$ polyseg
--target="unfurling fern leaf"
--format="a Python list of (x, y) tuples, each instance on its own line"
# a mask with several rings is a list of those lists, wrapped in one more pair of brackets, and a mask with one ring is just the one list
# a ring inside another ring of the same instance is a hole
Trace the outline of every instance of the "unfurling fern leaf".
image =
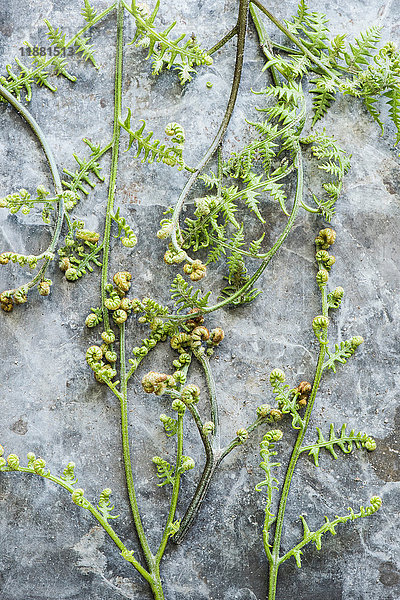
[[(182, 153), (184, 145), (184, 141), (174, 142), (172, 146), (160, 143), (160, 140), (153, 138), (153, 132), (151, 131), (143, 135), (146, 125), (145, 120), (140, 120), (143, 124), (135, 131), (131, 129), (130, 124), (132, 112), (128, 107), (128, 113), (125, 121), (119, 121), (120, 125), (129, 135), (129, 141), (127, 150), (129, 150), (135, 141), (137, 145), (137, 149), (136, 158), (143, 154), (142, 162), (154, 163), (154, 161), (161, 162), (161, 161), (170, 166), (177, 166), (179, 170), (185, 169), (191, 170), (185, 163), (182, 157)], [(178, 138), (174, 137), (172, 141)]]
[[(321, 200), (314, 194), (312, 194), (313, 199), (319, 210), (326, 220), (330, 220), (334, 212), (334, 208), (341, 191), (344, 177), (350, 167), (350, 158), (338, 144), (334, 138), (326, 135), (325, 130), (321, 133), (312, 134), (305, 138), (300, 139), (301, 144), (311, 144), (311, 151), (315, 158), (319, 161), (318, 168), (332, 176), (331, 180), (322, 184), (322, 187), (328, 196), (328, 200)], [(303, 206), (307, 211), (309, 208), (303, 202)], [(310, 212), (316, 212), (314, 208)]]
[(354, 433), (356, 432), (353, 428), (348, 434), (346, 431), (347, 424), (343, 424), (343, 425), (338, 436), (335, 432), (334, 424), (330, 424), (329, 438), (325, 439), (320, 429), (317, 426), (318, 437), (317, 441), (313, 444), (301, 447), (299, 452), (308, 452), (308, 456), (312, 456), (315, 466), (319, 466), (319, 453), (322, 448), (326, 450), (332, 455), (334, 459), (338, 458), (335, 447), (339, 448), (343, 453), (348, 454), (353, 450), (353, 443), (358, 450), (362, 447), (368, 450), (374, 450), (376, 446), (375, 440), (363, 432)]
[(90, 190), (95, 188), (96, 184), (89, 176), (92, 172), (102, 183), (105, 180), (101, 173), (101, 167), (98, 161), (101, 156), (106, 152), (110, 145), (104, 148), (94, 144), (84, 137), (83, 142), (88, 146), (91, 151), (88, 159), (81, 159), (74, 152), (73, 156), (79, 167), (75, 172), (73, 172), (64, 168), (63, 171), (71, 180), (63, 180), (62, 184), (65, 189), (69, 191), (69, 199), (66, 198), (66, 209), (71, 210), (76, 204), (78, 200), (82, 198), (81, 194), (88, 195)]
[(301, 565), (302, 548), (311, 542), (314, 542), (317, 550), (320, 550), (322, 545), (322, 536), (329, 531), (332, 535), (336, 535), (336, 528), (338, 524), (346, 523), (348, 521), (353, 521), (359, 518), (370, 516), (376, 512), (381, 508), (382, 502), (381, 497), (375, 496), (370, 499), (370, 506), (360, 506), (360, 513), (355, 513), (353, 509), (349, 507), (349, 515), (337, 516), (332, 522), (325, 516), (325, 524), (314, 532), (311, 531), (304, 517), (300, 516), (303, 526), (303, 537), (302, 541), (289, 551), (280, 559), (280, 563), (282, 563), (292, 556), (295, 558), (297, 565), (300, 569)]
[(162, 487), (167, 484), (174, 485), (175, 480), (174, 473), (174, 467), (160, 457), (156, 456), (157, 457), (153, 457), (152, 462), (156, 465), (157, 469), (157, 477), (165, 480), (156, 485), (159, 487)]
[(111, 489), (107, 488), (101, 492), (97, 508), (103, 517), (106, 521), (111, 520), (117, 519), (119, 515), (115, 515), (111, 514), (111, 511), (114, 510), (114, 505), (111, 505), (110, 497), (111, 493)]
[(173, 41), (169, 36), (176, 24), (175, 21), (164, 30), (160, 32), (155, 29), (154, 24), (159, 8), (160, 2), (157, 0), (156, 6), (150, 15), (143, 7), (139, 7), (132, 3), (132, 7), (129, 10), (135, 19), (137, 30), (134, 38), (131, 43), (139, 47), (141, 46), (148, 49), (147, 59), (152, 58), (152, 70), (155, 75), (159, 74), (164, 68), (168, 69), (173, 68), (178, 71), (180, 80), (182, 85), (191, 80), (191, 73), (194, 72), (193, 66), (206, 64), (211, 65), (213, 61), (211, 57), (205, 50), (201, 49), (194, 36), (187, 37), (184, 33)]
[(193, 291), (193, 286), (189, 285), (179, 273), (173, 281), (171, 285), (171, 299), (174, 300), (175, 306), (178, 307), (178, 312), (187, 308), (197, 308), (201, 309), (208, 307), (208, 299), (211, 293), (211, 290), (203, 297), (199, 296), (200, 290)]
[(126, 221), (124, 217), (120, 216), (120, 209), (119, 207), (114, 215), (111, 215), (112, 219), (118, 223), (118, 232), (116, 237), (120, 238), (122, 233), (125, 235), (121, 238), (121, 242), (123, 246), (131, 248), (135, 246), (137, 242), (137, 238), (132, 229)]
[(354, 336), (349, 340), (347, 340), (339, 344), (335, 344), (335, 348), (334, 352), (331, 352), (328, 347), (326, 350), (328, 358), (323, 365), (323, 369), (332, 369), (333, 372), (336, 373), (337, 363), (345, 364), (348, 358), (352, 356), (355, 352), (358, 346), (363, 342), (363, 338), (360, 336)]

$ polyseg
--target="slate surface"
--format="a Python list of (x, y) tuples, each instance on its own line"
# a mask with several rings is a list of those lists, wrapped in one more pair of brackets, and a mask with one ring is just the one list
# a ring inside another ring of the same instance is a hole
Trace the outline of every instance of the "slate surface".
[[(338, 341), (360, 333), (366, 340), (359, 353), (335, 376), (326, 376), (314, 410), (313, 425), (328, 431), (330, 423), (366, 431), (377, 439), (378, 450), (370, 455), (362, 451), (335, 461), (326, 454), (317, 470), (308, 459), (301, 460), (293, 482), (283, 543), (286, 548), (301, 535), (298, 514), (306, 515), (311, 527), (318, 527), (326, 513), (330, 518), (366, 503), (372, 495), (381, 494), (385, 505), (376, 516), (339, 528), (337, 537), (326, 536), (321, 554), (314, 548), (306, 549), (301, 571), (290, 560), (281, 568), (278, 600), (396, 600), (400, 599), (399, 510), (399, 318), (400, 314), (398, 253), (400, 168), (390, 126), (382, 137), (359, 103), (341, 99), (323, 124), (354, 157), (333, 224), (338, 234), (334, 252), (337, 258), (331, 284), (345, 287), (343, 307), (332, 320), (330, 338)], [(7, 451), (24, 456), (29, 450), (44, 457), (55, 474), (70, 460), (76, 461), (79, 480), (88, 497), (95, 499), (104, 487), (111, 487), (118, 514), (117, 529), (134, 547), (120, 455), (119, 410), (115, 399), (93, 380), (83, 356), (97, 335), (83, 327), (84, 318), (98, 302), (98, 280), (93, 274), (75, 284), (67, 282), (54, 264), (50, 274), (54, 284), (50, 298), (31, 297), (28, 304), (0, 317), (1, 379), (0, 441)], [(60, 490), (29, 476), (9, 474), (0, 476), (0, 596), (2, 600), (150, 599), (148, 587), (124, 562), (101, 529)], [(214, 362), (225, 440), (230, 440), (237, 428), (253, 420), (257, 404), (273, 400), (267, 378), (273, 367), (284, 367), (291, 384), (312, 377), (317, 351), (311, 328), (312, 318), (320, 312), (313, 259), (313, 240), (324, 221), (302, 212), (287, 242), (262, 277), (263, 294), (250, 306), (210, 316), (208, 326), (222, 325), (227, 335)], [(266, 596), (267, 567), (262, 547), (263, 500), (253, 487), (262, 478), (257, 450), (263, 431), (230, 457), (216, 476), (195, 527), (181, 546), (168, 548), (162, 568), (167, 600), (260, 600)], [(176, 120), (185, 126), (188, 142), (187, 161), (195, 164), (215, 133), (224, 110), (234, 62), (233, 41), (217, 54), (213, 66), (200, 72), (183, 91), (172, 72), (154, 80), (143, 52), (126, 45), (124, 73), (124, 107), (132, 107), (137, 118), (145, 118), (153, 131), (161, 133), (166, 122)], [(59, 80), (57, 94), (35, 89), (30, 109), (47, 134), (60, 167), (74, 168), (73, 152), (83, 155), (82, 136), (104, 144), (112, 133), (114, 16), (110, 16), (96, 28), (94, 39), (100, 67), (99, 73), (76, 58), (72, 62), (79, 81), (75, 84)], [(154, 236), (164, 209), (177, 197), (186, 175), (139, 162), (128, 153), (121, 156), (116, 198), (138, 234), (138, 247), (128, 251), (113, 246), (111, 271), (127, 267), (134, 272), (133, 293), (167, 300), (173, 270), (162, 264), (164, 245)], [(168, 410), (168, 401), (143, 394), (139, 380), (148, 369), (167, 370), (171, 357), (164, 345), (143, 368), (130, 386), (130, 427), (136, 484), (145, 527), (154, 546), (167, 508), (168, 490), (159, 487), (150, 461), (153, 454), (173, 455), (173, 442), (162, 433), (157, 415)], [(2, 0), (0, 8), (0, 55), (2, 67), (19, 53), (24, 38), (41, 46), (45, 40), (44, 17), (70, 34), (80, 25), (80, 1)], [(47, 166), (33, 136), (12, 108), (0, 105), (0, 197), (23, 187), (33, 191), (38, 184), (51, 185)], [(162, 26), (176, 19), (178, 31), (193, 31), (209, 47), (234, 25), (237, 2), (168, 1), (159, 9)], [(400, 1), (353, 0), (345, 4), (319, 1), (312, 6), (331, 17), (333, 35), (346, 30), (351, 36), (373, 24), (385, 24), (384, 39), (399, 40)], [(243, 119), (256, 116), (251, 90), (267, 85), (254, 30), (250, 25), (240, 94), (224, 147), (226, 154), (248, 138), (250, 128)], [(38, 254), (48, 243), (49, 229), (37, 215), (11, 215), (1, 210), (0, 249)], [(101, 184), (77, 212), (90, 228), (101, 227), (107, 188)], [(184, 451), (197, 459), (198, 467), (185, 476), (180, 514), (195, 486), (203, 459), (196, 433), (190, 427)], [(268, 223), (266, 241), (273, 244), (286, 219), (272, 202), (265, 201), (262, 209)], [(0, 289), (22, 283), (26, 274), (10, 265), (0, 269)], [(281, 19), (296, 11), (293, 2), (273, 2), (270, 8)], [(212, 270), (200, 287), (220, 284), (224, 272), (221, 267)], [(285, 428), (281, 462), (286, 462), (294, 435)], [(143, 333), (132, 321), (129, 332), (132, 347)], [(126, 18), (126, 42), (132, 38), (135, 26)], [(205, 387), (200, 371), (195, 369), (191, 381)], [(96, 8), (103, 9), (108, 3), (98, 0)], [(103, 159), (105, 174), (110, 163)]]

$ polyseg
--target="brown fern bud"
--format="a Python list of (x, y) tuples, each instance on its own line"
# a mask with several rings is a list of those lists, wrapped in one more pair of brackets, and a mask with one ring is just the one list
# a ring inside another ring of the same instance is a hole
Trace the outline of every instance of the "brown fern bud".
[(183, 268), (183, 271), (187, 274), (189, 274), (192, 281), (198, 281), (202, 279), (206, 274), (206, 267), (201, 261), (197, 259), (191, 263), (186, 263)]
[(166, 384), (168, 380), (168, 376), (166, 374), (162, 373), (153, 372), (149, 372), (144, 376), (142, 380), (142, 384), (143, 388), (146, 393), (154, 393), (157, 395), (161, 395), (166, 388)]
[(4, 254), (0, 254), (0, 263), (1, 265), (5, 265), (8, 264), (9, 260), (9, 259), (6, 253), (2, 253)]
[(131, 282), (132, 277), (131, 273), (127, 272), (118, 272), (114, 275), (113, 280), (115, 284), (121, 291), (125, 292), (129, 291), (131, 285), (130, 280)]
[(214, 345), (218, 345), (224, 338), (224, 331), (219, 327), (213, 329), (210, 333), (210, 342)]
[(38, 288), (39, 294), (42, 296), (48, 296), (50, 293), (50, 283), (45, 281), (43, 281), (39, 283)]
[(198, 315), (191, 319), (187, 321), (186, 320), (186, 325), (191, 328), (194, 328), (203, 324), (204, 322), (204, 316), (203, 316), (198, 308), (191, 308), (188, 314)]
[(63, 257), (59, 262), (59, 267), (61, 271), (65, 272), (72, 266), (68, 257)]
[(0, 306), (3, 311), (7, 312), (11, 312), (13, 309), (13, 301), (11, 297), (9, 295), (9, 291), (6, 291), (1, 294), (0, 295)]

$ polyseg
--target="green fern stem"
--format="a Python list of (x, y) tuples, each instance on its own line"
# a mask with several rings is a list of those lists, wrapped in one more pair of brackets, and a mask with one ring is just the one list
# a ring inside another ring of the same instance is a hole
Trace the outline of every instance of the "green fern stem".
[(301, 40), (289, 31), (286, 26), (277, 19), (268, 9), (263, 6), (259, 0), (250, 0), (250, 2), (256, 6), (273, 22), (275, 26), (287, 36), (302, 52), (306, 56), (316, 65), (324, 72), (328, 74), (330, 78), (338, 82), (339, 81), (336, 75), (330, 70), (314, 55), (308, 49), (301, 41)]
[(213, 437), (213, 446), (214, 450), (219, 451), (220, 447), (220, 424), (219, 411), (216, 393), (215, 381), (212, 372), (208, 356), (202, 351), (194, 350), (192, 351), (202, 366), (206, 379), (209, 395), (211, 414), (211, 418), (214, 426)]
[(194, 520), (197, 513), (206, 494), (215, 470), (215, 458), (213, 449), (209, 440), (209, 436), (204, 433), (203, 428), (203, 423), (195, 405), (189, 405), (188, 407), (193, 417), (197, 427), (205, 449), (206, 459), (202, 474), (192, 499), (181, 521), (179, 530), (172, 539), (175, 544), (180, 544)]
[(210, 55), (214, 53), (220, 49), (238, 33), (238, 25), (236, 24), (228, 33), (209, 50), (206, 53)]
[(120, 368), (121, 384), (120, 397), (121, 419), (122, 447), (125, 470), (125, 474), (129, 500), (137, 534), (148, 566), (151, 570), (154, 562), (154, 558), (147, 541), (140, 515), (134, 485), (132, 467), (129, 444), (128, 421), (127, 396), (126, 360), (125, 353), (125, 323), (120, 324), (120, 338), (119, 342), (120, 356)]
[[(90, 512), (101, 525), (122, 553), (126, 556), (128, 555), (128, 549), (124, 544), (105, 518), (101, 514), (89, 501), (86, 509)], [(49, 473), (45, 473), (39, 476), (52, 482), (68, 491), (71, 495), (75, 490), (75, 488), (59, 477), (52, 475)], [(130, 553), (129, 558), (126, 558), (143, 577), (151, 584), (151, 576)], [(9, 467), (2, 468), (2, 472), (19, 472), (39, 475), (32, 468), (26, 467), (18, 467), (18, 469), (13, 469)]]
[[(4, 86), (0, 85), (0, 93), (15, 109), (24, 119), (30, 127), (41, 145), (49, 165), (55, 187), (56, 192), (59, 196), (58, 205), (58, 214), (55, 228), (49, 245), (47, 251), (53, 253), (57, 245), (61, 231), (64, 218), (64, 201), (62, 195), (62, 187), (60, 175), (58, 169), (53, 152), (48, 142), (44, 133), (36, 121), (30, 113)], [(44, 263), (36, 275), (26, 286), (30, 290), (41, 279), (44, 274), (51, 259), (46, 259)]]
[(119, 146), (120, 134), (121, 128), (119, 122), (121, 113), (122, 97), (122, 77), (123, 55), (123, 41), (124, 11), (121, 0), (119, 0), (117, 11), (117, 33), (115, 77), (114, 100), (114, 122), (112, 144), (112, 152), (110, 178), (109, 182), (108, 195), (103, 242), (104, 246), (103, 253), (101, 281), (101, 297), (104, 328), (109, 329), (110, 327), (108, 311), (105, 305), (106, 296), (106, 292), (105, 288), (107, 284), (108, 274), (108, 265), (110, 246), (110, 239), (112, 219), (112, 215), (114, 212), (114, 203), (118, 164)]
[[(202, 422), (196, 407), (191, 405), (189, 408), (194, 418), (204, 445), (206, 456), (206, 462), (200, 479), (191, 501), (182, 519), (178, 533), (174, 536), (173, 541), (177, 544), (181, 543), (183, 538), (192, 524), (205, 498), (215, 472), (228, 454), (243, 443), (237, 437), (229, 444), (225, 448), (218, 451), (214, 451), (209, 440), (208, 436), (204, 435), (202, 428)], [(249, 435), (258, 427), (267, 421), (265, 417), (259, 417), (250, 425), (245, 428)]]
[[(180, 215), (185, 201), (190, 191), (200, 174), (202, 170), (217, 150), (228, 127), (235, 105), (240, 83), (243, 64), (243, 60), (247, 25), (247, 17), (249, 0), (240, 0), (237, 25), (238, 26), (236, 56), (234, 75), (230, 95), (224, 117), (213, 141), (184, 187), (174, 208), (171, 220), (173, 227), (171, 238), (172, 243), (176, 251), (181, 251), (177, 238), (177, 229)], [(187, 256), (188, 263), (194, 260)]]
[[(301, 453), (302, 442), (307, 431), (314, 403), (320, 384), (323, 372), (323, 368), (326, 352), (326, 343), (327, 335), (326, 330), (321, 336), (318, 360), (312, 390), (308, 400), (307, 407), (303, 421), (303, 426), (299, 431), (286, 473), (281, 495), (277, 517), (273, 544), (270, 561), (269, 582), (269, 589), (268, 600), (275, 600), (278, 572), (279, 566), (281, 562), (279, 555), (286, 505), (290, 489), (292, 477), (299, 457)], [(327, 293), (326, 288), (322, 288), (321, 293), (322, 299), (322, 312), (323, 316), (328, 317)]]
[(177, 436), (177, 451), (175, 473), (173, 488), (169, 512), (167, 520), (160, 545), (155, 558), (156, 564), (159, 565), (165, 550), (170, 534), (170, 528), (173, 522), (175, 516), (179, 493), (181, 476), (180, 469), (182, 460), (183, 448), (183, 415), (178, 413)]
[[(256, 10), (250, 2), (249, 8), (253, 23), (256, 29), (259, 40), (260, 46), (263, 52), (267, 56), (264, 48), (273, 49), (273, 45), (272, 41), (267, 34), (264, 25), (261, 20), (260, 20)], [(275, 87), (280, 85), (279, 77), (276, 69), (273, 65), (269, 68)]]

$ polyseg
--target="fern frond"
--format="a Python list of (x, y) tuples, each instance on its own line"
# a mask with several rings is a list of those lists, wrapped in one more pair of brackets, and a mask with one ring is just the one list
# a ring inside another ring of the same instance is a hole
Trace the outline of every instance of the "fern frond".
[(376, 101), (377, 103), (377, 98), (371, 95), (368, 95), (364, 97), (364, 103), (368, 111), (376, 122), (377, 122), (381, 129), (382, 134), (384, 131), (384, 127), (383, 122), (381, 119), (381, 114), (380, 112), (375, 105)]
[(134, 38), (131, 43), (139, 47), (141, 46), (148, 49), (148, 53), (146, 59), (152, 59), (152, 69), (154, 74), (159, 74), (164, 68), (169, 69), (172, 67), (178, 71), (180, 80), (182, 85), (192, 79), (191, 74), (194, 70), (193, 65), (211, 65), (213, 61), (210, 55), (199, 46), (195, 37), (184, 34), (179, 36), (174, 40), (169, 37), (171, 32), (177, 23), (174, 22), (161, 32), (157, 31), (153, 25), (159, 9), (160, 2), (157, 0), (156, 6), (151, 14), (147, 14), (145, 10), (139, 8), (133, 3), (130, 11), (135, 19), (137, 30)]
[(351, 53), (345, 52), (344, 56), (347, 66), (350, 71), (353, 69), (357, 70), (362, 65), (368, 65), (368, 58), (372, 58), (371, 50), (376, 50), (377, 45), (381, 37), (381, 31), (382, 27), (378, 26), (373, 26), (364, 33), (361, 33), (359, 38), (355, 38), (355, 44), (349, 44)]
[(292, 427), (295, 429), (301, 429), (304, 427), (304, 423), (298, 411), (299, 407), (298, 401), (300, 394), (297, 389), (290, 389), (289, 385), (286, 384), (278, 379), (270, 379), (273, 391), (275, 395), (276, 401), (279, 408), (284, 414), (290, 414), (292, 417)]
[(75, 48), (76, 46), (75, 54), (81, 54), (85, 61), (89, 60), (97, 70), (99, 67), (95, 60), (93, 48), (94, 46), (89, 44), (90, 38), (88, 37), (78, 36), (75, 41)]
[(139, 157), (143, 153), (142, 163), (147, 162), (150, 164), (155, 161), (164, 163), (170, 166), (177, 166), (179, 171), (184, 168), (188, 168), (183, 159), (182, 154), (184, 141), (174, 142), (171, 147), (161, 143), (160, 140), (153, 138), (153, 132), (151, 131), (144, 135), (146, 124), (144, 120), (139, 120), (143, 123), (136, 131), (132, 130), (130, 124), (132, 111), (128, 107), (128, 113), (125, 121), (119, 121), (120, 125), (129, 135), (128, 151), (136, 141), (137, 146), (137, 151), (135, 158)]
[(62, 184), (65, 189), (69, 191), (69, 195), (68, 204), (66, 201), (66, 209), (71, 210), (76, 204), (79, 199), (82, 199), (82, 194), (87, 197), (90, 191), (95, 188), (96, 184), (88, 175), (94, 174), (99, 181), (104, 182), (104, 177), (101, 173), (101, 167), (98, 161), (108, 147), (102, 148), (98, 145), (95, 145), (86, 138), (82, 140), (90, 149), (89, 159), (81, 159), (74, 152), (73, 156), (79, 168), (74, 172), (64, 168), (62, 172), (70, 178), (62, 180)]
[(396, 144), (400, 143), (400, 88), (398, 83), (395, 85), (391, 86), (389, 90), (384, 93), (384, 97), (388, 98), (387, 103), (389, 106), (389, 114), (392, 121), (396, 129)]
[(334, 90), (335, 88), (332, 82), (323, 77), (312, 81), (317, 86), (309, 91), (313, 94), (313, 99), (312, 101), (314, 114), (311, 127), (313, 127), (317, 121), (321, 119), (326, 113), (334, 101), (335, 99)]
[(336, 529), (337, 525), (372, 515), (380, 509), (382, 504), (382, 501), (380, 497), (375, 496), (370, 499), (370, 506), (360, 506), (360, 513), (355, 513), (353, 509), (349, 507), (349, 515), (337, 516), (334, 520), (330, 521), (325, 515), (325, 524), (314, 532), (311, 531), (305, 519), (301, 516), (303, 527), (303, 540), (282, 557), (278, 563), (282, 563), (292, 556), (295, 558), (297, 565), (300, 569), (301, 565), (302, 548), (311, 542), (314, 542), (317, 550), (320, 550), (322, 545), (322, 536), (329, 531), (332, 535), (336, 535)]
[(135, 246), (137, 242), (137, 238), (132, 229), (126, 221), (124, 217), (120, 216), (120, 208), (119, 206), (115, 214), (111, 214), (111, 218), (118, 224), (118, 232), (116, 238), (120, 238), (122, 234), (121, 242), (123, 246), (131, 248)]
[(333, 176), (331, 180), (322, 184), (322, 187), (330, 199), (326, 201), (317, 198), (316, 194), (312, 194), (314, 202), (318, 207), (320, 211), (328, 221), (332, 218), (335, 204), (341, 192), (344, 177), (350, 167), (350, 156), (339, 146), (334, 138), (326, 135), (324, 130), (322, 133), (314, 133), (305, 138), (300, 139), (301, 144), (311, 144), (311, 151), (315, 158), (319, 161), (318, 168)]
[(249, 250), (250, 254), (256, 257), (259, 254), (263, 240), (265, 236), (264, 232), (261, 237), (256, 240), (254, 240), (250, 243)]
[(164, 414), (162, 414), (161, 416), (160, 414), (160, 419), (163, 424), (166, 435), (169, 437), (175, 436), (178, 430), (178, 423), (177, 419), (175, 419)]
[(97, 508), (103, 517), (106, 521), (111, 520), (117, 519), (120, 515), (113, 515), (112, 512), (115, 507), (111, 504), (110, 497), (111, 493), (111, 489), (107, 488), (101, 492)]
[(61, 28), (54, 28), (48, 20), (44, 18), (44, 22), (49, 30), (46, 34), (51, 43), (61, 49), (64, 49), (66, 46), (66, 35), (62, 32)]
[(334, 424), (330, 424), (329, 438), (325, 439), (320, 429), (317, 426), (318, 437), (317, 441), (313, 444), (301, 447), (299, 452), (308, 452), (308, 455), (312, 457), (316, 466), (319, 466), (319, 454), (321, 449), (324, 449), (330, 453), (334, 459), (338, 458), (335, 447), (340, 449), (343, 453), (348, 454), (353, 451), (353, 444), (358, 449), (362, 448), (373, 449), (376, 445), (374, 440), (364, 432), (355, 433), (354, 428), (350, 432), (346, 432), (347, 425), (344, 423), (338, 435), (335, 432)]
[(157, 457), (153, 457), (152, 462), (156, 465), (157, 469), (157, 477), (165, 480), (156, 485), (159, 487), (162, 487), (167, 484), (174, 485), (175, 481), (174, 472), (174, 467), (160, 457), (156, 456)]
[(84, 8), (82, 8), (81, 13), (85, 20), (89, 25), (92, 24), (96, 16), (97, 12), (94, 8), (90, 5), (89, 0), (84, 0)]
[(337, 366), (336, 363), (345, 364), (350, 357), (354, 354), (358, 346), (363, 342), (363, 338), (358, 336), (354, 336), (354, 337), (339, 344), (335, 344), (335, 349), (332, 353), (327, 347), (326, 351), (329, 358), (325, 361), (323, 365), (323, 369), (331, 369), (335, 374)]
[(265, 220), (262, 216), (259, 210), (259, 202), (258, 197), (262, 192), (256, 190), (264, 186), (263, 175), (257, 176), (254, 172), (249, 172), (248, 176), (245, 178), (246, 186), (243, 190), (243, 194), (246, 204), (262, 223), (265, 224)]
[(274, 514), (271, 511), (272, 499), (274, 490), (278, 490), (277, 484), (279, 483), (278, 479), (272, 475), (272, 469), (280, 466), (280, 462), (271, 462), (271, 457), (277, 456), (277, 452), (274, 449), (275, 443), (282, 438), (282, 433), (278, 430), (273, 430), (265, 434), (260, 444), (260, 453), (262, 460), (260, 464), (261, 469), (265, 472), (266, 478), (255, 486), (255, 491), (261, 491), (266, 487), (266, 493), (265, 516), (263, 530), (263, 537), (265, 548), (270, 548), (269, 539), (269, 530), (276, 519)]
[(178, 313), (182, 310), (189, 308), (198, 308), (200, 309), (208, 307), (208, 299), (212, 291), (207, 292), (205, 296), (201, 297), (199, 288), (195, 292), (193, 286), (189, 285), (179, 273), (173, 281), (171, 285), (171, 298), (178, 309)]

